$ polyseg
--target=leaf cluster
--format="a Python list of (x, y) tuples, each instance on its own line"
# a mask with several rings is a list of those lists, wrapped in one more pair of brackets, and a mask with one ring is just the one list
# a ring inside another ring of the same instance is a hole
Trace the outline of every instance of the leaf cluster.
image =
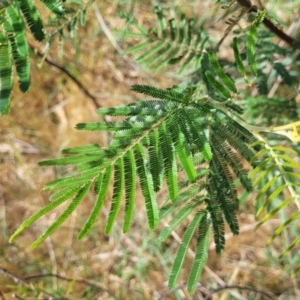
[[(265, 115), (272, 127), (255, 126), (254, 121), (270, 103), (279, 108), (284, 105), (275, 97), (267, 104), (267, 95), (278, 76), (287, 87), (295, 88), (294, 70), (283, 58), (292, 56), (290, 50), (278, 48), (271, 41), (265, 46), (266, 39), (259, 30), (267, 15), (266, 11), (257, 11), (249, 27), (243, 33), (239, 32), (234, 37), (231, 45), (233, 61), (219, 59), (211, 44), (207, 45), (208, 36), (195, 25), (195, 21), (183, 15), (167, 21), (160, 6), (155, 8), (158, 26), (148, 30), (134, 23), (137, 32), (126, 32), (127, 36), (142, 39), (140, 43), (128, 51), (138, 55), (137, 62), (143, 62), (155, 71), (165, 66), (173, 67), (179, 73), (188, 68), (194, 74), (185, 80), (184, 84), (167, 89), (144, 85), (133, 85), (131, 89), (136, 92), (151, 97), (134, 103), (110, 108), (99, 108), (98, 115), (116, 117), (118, 121), (86, 123), (77, 124), (77, 130), (111, 132), (113, 137), (107, 148), (96, 144), (62, 150), (63, 157), (41, 162), (41, 167), (75, 165), (76, 173), (47, 184), (44, 189), (53, 193), (49, 204), (25, 221), (11, 237), (11, 241), (25, 229), (42, 216), (64, 203), (69, 203), (65, 210), (33, 244), (34, 248), (58, 228), (83, 201), (88, 192), (93, 192), (95, 200), (94, 206), (78, 235), (79, 240), (84, 238), (95, 224), (106, 201), (110, 201), (110, 210), (104, 231), (110, 233), (120, 211), (124, 211), (123, 231), (128, 232), (134, 213), (137, 186), (141, 187), (149, 227), (153, 230), (161, 219), (171, 216), (169, 226), (162, 230), (157, 240), (162, 244), (181, 224), (188, 224), (177, 252), (169, 279), (169, 288), (174, 287), (184, 264), (189, 249), (195, 237), (195, 254), (187, 284), (190, 291), (194, 290), (207, 260), (209, 239), (211, 232), (218, 255), (224, 251), (226, 222), (233, 235), (239, 233), (237, 214), (240, 202), (239, 187), (243, 188), (247, 193), (256, 192), (257, 217), (267, 212), (260, 225), (288, 206), (296, 204), (298, 210), (299, 163), (293, 157), (298, 153), (288, 147), (267, 142), (262, 132), (270, 134), (270, 142), (276, 133), (287, 136), (293, 141), (299, 141), (298, 122), (277, 127), (270, 112)], [(270, 241), (274, 239), (299, 217), (299, 210), (276, 230)], [(164, 186), (168, 190), (168, 200), (162, 205), (155, 196)], [(258, 95), (251, 104), (250, 95), (245, 96), (249, 87), (256, 87)], [(285, 249), (282, 256), (292, 250), (300, 241), (298, 237)], [(270, 78), (265, 71), (266, 64), (270, 65)], [(45, 2), (52, 11), (59, 7)], [(273, 55), (281, 55), (277, 61), (272, 60)], [(109, 187), (112, 186), (112, 196), (109, 200)], [(252, 124), (248, 123), (244, 116), (249, 117)], [(293, 59), (298, 62), (299, 58), (295, 55)], [(239, 23), (235, 21), (231, 29)], [(231, 6), (224, 6), (227, 11)]]
[[(53, 37), (47, 37), (45, 27), (35, 3), (31, 0), (14, 0), (10, 1), (6, 0), (1, 2), (0, 7), (0, 87), (0, 114), (4, 115), (8, 113), (10, 108), (10, 102), (12, 94), (14, 72), (17, 74), (20, 91), (26, 93), (29, 89), (31, 84), (30, 73), (29, 47), (28, 40), (26, 36), (26, 28), (28, 27), (34, 39), (39, 42), (43, 42)], [(45, 7), (57, 17), (54, 18), (65, 19), (68, 12), (65, 8), (66, 0), (40, 0)], [(76, 16), (65, 23), (69, 25), (69, 31), (74, 31), (77, 23)], [(76, 14), (83, 11), (79, 9)]]

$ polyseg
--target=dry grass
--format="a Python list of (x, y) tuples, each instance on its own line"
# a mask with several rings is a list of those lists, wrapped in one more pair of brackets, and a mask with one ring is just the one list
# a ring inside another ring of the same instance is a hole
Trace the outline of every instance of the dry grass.
[[(37, 163), (42, 160), (57, 157), (63, 148), (90, 143), (107, 144), (110, 137), (105, 134), (80, 132), (73, 129), (76, 123), (100, 120), (95, 111), (95, 104), (71, 79), (56, 68), (44, 62), (42, 69), (36, 68), (37, 57), (32, 54), (32, 90), (27, 94), (21, 94), (15, 88), (10, 115), (1, 119), (0, 136), (0, 220), (1, 224), (0, 241), (0, 299), (170, 299), (201, 299), (201, 291), (204, 296), (211, 290), (224, 285), (244, 286), (263, 291), (277, 297), (286, 293), (294, 293), (295, 286), (281, 266), (271, 261), (265, 249), (265, 242), (277, 221), (275, 219), (254, 233), (252, 224), (255, 223), (252, 204), (248, 202), (239, 215), (242, 232), (238, 237), (228, 236), (226, 251), (222, 256), (215, 255), (212, 244), (207, 267), (200, 282), (199, 289), (194, 295), (189, 295), (182, 284), (174, 291), (169, 291), (166, 286), (167, 278), (178, 241), (170, 238), (162, 247), (154, 244), (161, 225), (155, 232), (151, 232), (146, 225), (142, 198), (137, 196), (137, 207), (134, 222), (129, 235), (121, 234), (121, 217), (110, 236), (104, 236), (103, 230), (109, 205), (104, 210), (91, 233), (82, 241), (76, 241), (76, 235), (89, 213), (94, 201), (92, 194), (88, 195), (84, 205), (56, 232), (35, 250), (30, 250), (30, 245), (59, 213), (60, 209), (37, 222), (23, 233), (13, 244), (8, 244), (9, 237), (20, 223), (47, 203), (49, 195), (41, 190), (44, 184), (61, 175), (63, 171), (59, 169), (38, 167)], [(58, 56), (56, 46), (53, 46), (49, 57), (54, 61), (67, 67), (77, 73), (78, 77), (91, 94), (96, 95), (98, 106), (113, 106), (138, 99), (129, 89), (131, 84), (147, 83), (147, 74), (142, 71), (131, 61), (120, 56), (104, 34), (95, 17), (94, 10), (90, 9), (86, 28), (80, 29), (78, 38), (73, 41), (65, 41), (63, 62)], [(117, 16), (118, 10), (128, 8), (130, 4), (119, 7), (117, 1), (98, 1), (98, 6), (109, 28), (121, 28), (122, 24)], [(148, 10), (149, 3), (145, 1), (142, 5), (137, 4), (138, 9), (135, 13), (141, 22), (150, 22), (153, 17)], [(249, 298), (250, 292), (236, 290), (235, 299), (262, 299), (259, 294), (252, 293), (253, 297)], [(171, 86), (174, 82), (162, 75), (151, 78), (162, 87)], [(213, 296), (213, 299), (227, 299), (234, 296), (224, 289)], [(187, 274), (184, 270), (180, 279), (180, 284), (184, 283)], [(186, 11), (192, 7), (195, 11), (200, 7), (193, 3), (191, 7), (185, 6)], [(206, 10), (213, 10), (212, 6), (206, 5)], [(182, 5), (185, 1), (176, 1)], [(74, 43), (78, 50), (74, 51)]]

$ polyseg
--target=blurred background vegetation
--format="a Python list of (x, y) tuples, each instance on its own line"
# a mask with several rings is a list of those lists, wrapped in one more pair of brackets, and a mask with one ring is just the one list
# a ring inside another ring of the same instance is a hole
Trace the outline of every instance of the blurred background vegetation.
[[(44, 184), (61, 175), (65, 171), (58, 168), (41, 168), (36, 165), (42, 160), (58, 157), (63, 148), (93, 143), (108, 145), (110, 136), (105, 133), (78, 132), (73, 127), (80, 122), (91, 122), (100, 120), (95, 108), (113, 106), (138, 100), (137, 95), (130, 91), (131, 84), (153, 84), (165, 89), (177, 83), (175, 74), (162, 72), (154, 76), (143, 70), (131, 57), (120, 55), (128, 46), (116, 30), (124, 30), (125, 20), (120, 17), (127, 13), (133, 15), (141, 24), (152, 25), (155, 19), (153, 12), (155, 1), (142, 1), (98, 0), (87, 10), (87, 24), (83, 27), (78, 26), (75, 36), (66, 35), (63, 45), (56, 39), (44, 59), (45, 45), (29, 39), (31, 47), (32, 77), (32, 87), (28, 94), (21, 94), (15, 86), (10, 114), (0, 119), (0, 295), (0, 299), (297, 299), (300, 282), (290, 277), (289, 265), (299, 261), (299, 254), (283, 266), (274, 259), (266, 245), (266, 241), (280, 220), (273, 219), (254, 232), (256, 224), (252, 199), (248, 199), (242, 206), (239, 214), (240, 234), (234, 237), (228, 233), (225, 254), (217, 256), (212, 243), (207, 265), (201, 279), (199, 289), (192, 295), (186, 292), (184, 277), (188, 275), (183, 272), (178, 287), (170, 292), (166, 284), (176, 249), (181, 240), (176, 234), (162, 246), (155, 245), (157, 234), (166, 224), (160, 224), (158, 229), (151, 233), (146, 223), (142, 198), (138, 196), (134, 222), (129, 234), (122, 234), (121, 226), (115, 226), (110, 237), (103, 234), (104, 222), (100, 215), (95, 227), (83, 241), (77, 242), (76, 236), (93, 205), (93, 195), (89, 194), (86, 206), (79, 208), (63, 226), (34, 251), (29, 246), (55, 218), (54, 214), (41, 219), (28, 229), (12, 244), (8, 244), (9, 237), (22, 221), (48, 203), (49, 194), (41, 191)], [(163, 7), (178, 10), (197, 17), (204, 22), (204, 27), (217, 38), (221, 38), (224, 32), (224, 21), (220, 20), (222, 12), (214, 1), (174, 1), (159, 1)], [(260, 1), (285, 27), (297, 22), (295, 31), (299, 27), (300, 1), (264, 1)], [(279, 240), (270, 247), (282, 249)], [(226, 57), (227, 53), (224, 45), (219, 55)], [(290, 235), (299, 234), (299, 227)], [(164, 199), (164, 191), (157, 196)], [(46, 25), (48, 20), (41, 10)], [(101, 214), (109, 212), (106, 206)], [(48, 26), (50, 32), (54, 27)], [(241, 287), (236, 289), (228, 287)]]

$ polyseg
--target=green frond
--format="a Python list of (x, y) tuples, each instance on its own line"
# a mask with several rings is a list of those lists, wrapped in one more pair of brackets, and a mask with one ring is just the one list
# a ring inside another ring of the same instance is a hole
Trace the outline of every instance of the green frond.
[(237, 90), (233, 80), (227, 75), (219, 64), (215, 55), (213, 52), (209, 52), (208, 54), (209, 60), (212, 66), (214, 71), (217, 75), (219, 78), (230, 91), (234, 93), (237, 93)]
[(4, 115), (8, 113), (9, 109), (10, 102), (13, 84), (13, 76), (12, 55), (12, 50), (9, 42), (7, 36), (0, 32), (0, 114)]
[(165, 241), (178, 226), (192, 213), (199, 204), (197, 201), (192, 201), (188, 203), (176, 214), (170, 222), (169, 221), (168, 227), (165, 227), (160, 233), (158, 237), (158, 241), (161, 243)]
[(68, 187), (74, 186), (74, 187), (82, 184), (86, 184), (87, 181), (89, 181), (89, 178), (85, 177), (80, 177), (76, 178), (72, 177), (66, 177), (68, 178), (64, 178), (53, 181), (49, 183), (44, 186), (44, 190), (53, 190), (60, 189)]
[(170, 121), (168, 125), (168, 129), (170, 133), (171, 138), (175, 148), (175, 152), (176, 152), (179, 159), (180, 163), (184, 170), (190, 182), (195, 182), (195, 181), (197, 177), (197, 173), (195, 169), (193, 156), (189, 146), (187, 145), (186, 138), (183, 133), (184, 132), (181, 132), (179, 127), (175, 119), (174, 121)]
[[(160, 212), (159, 219), (161, 220), (163, 219), (174, 211), (178, 209), (178, 207), (185, 205), (189, 205), (188, 202), (192, 202), (199, 203), (196, 205), (198, 205), (202, 204), (205, 200), (205, 196), (206, 184), (200, 180), (192, 185), (189, 181), (188, 184), (189, 184), (187, 188), (185, 189), (183, 188), (177, 198), (174, 202), (168, 202), (163, 206), (161, 207)], [(199, 179), (203, 179), (201, 178), (208, 174), (206, 173), (207, 174), (203, 174), (203, 176), (199, 175)]]
[(213, 154), (214, 155), (210, 165), (211, 167), (211, 174), (209, 180), (210, 188), (216, 196), (216, 199), (220, 205), (225, 218), (233, 234), (239, 234), (239, 228), (236, 213), (238, 206), (239, 201), (238, 198), (236, 188), (233, 183), (233, 179), (228, 168), (227, 162), (221, 157), (220, 152), (214, 149)]
[(123, 159), (119, 158), (116, 163), (115, 166), (114, 179), (113, 194), (110, 211), (105, 229), (105, 234), (109, 234), (111, 230), (116, 218), (121, 206), (121, 202), (124, 188), (125, 174), (124, 170)]
[(258, 27), (263, 20), (267, 12), (263, 11), (259, 12), (257, 17), (251, 27), (247, 37), (246, 47), (247, 53), (247, 58), (249, 67), (254, 76), (257, 77), (257, 73), (256, 54), (256, 50), (257, 32)]
[(105, 172), (104, 170), (102, 173), (101, 171), (95, 179), (94, 184), (94, 193), (95, 195), (99, 195), (102, 184), (103, 176), (103, 172)]
[(221, 83), (217, 81), (213, 75), (210, 70), (206, 70), (205, 73), (205, 75), (209, 83), (219, 95), (221, 97), (222, 101), (225, 101), (231, 98), (231, 94), (230, 93)]
[(151, 114), (152, 110), (147, 108), (148, 107), (142, 107), (141, 103), (140, 102), (138, 103), (133, 103), (130, 105), (123, 105), (115, 107), (101, 108), (98, 109), (97, 112), (99, 115), (114, 116), (122, 116), (141, 115), (147, 115)]
[(29, 90), (31, 84), (30, 67), (30, 63), (29, 56), (28, 56), (23, 59), (18, 57), (15, 58), (16, 72), (18, 77), (19, 87), (21, 91), (25, 93), (26, 92)]
[(253, 151), (249, 145), (253, 143), (256, 139), (254, 135), (247, 129), (239, 124), (238, 122), (234, 121), (231, 119), (227, 119), (227, 124), (225, 125), (221, 124), (217, 126), (213, 125), (212, 126), (212, 127), (217, 129), (216, 131), (221, 135), (225, 136), (228, 141), (229, 144), (238, 152), (249, 162), (251, 161), (255, 153)]
[(164, 123), (159, 129), (159, 138), (162, 160), (163, 160), (164, 170), (166, 180), (169, 193), (169, 196), (172, 201), (176, 199), (178, 193), (178, 189), (177, 176), (178, 176), (177, 165), (175, 159), (175, 150), (168, 130), (165, 125)]
[[(289, 224), (298, 219), (299, 219), (300, 215), (300, 211), (298, 211), (291, 216), (291, 217), (280, 226), (276, 229), (272, 236), (269, 238), (268, 243), (269, 244), (271, 244), (275, 238), (279, 236), (287, 227)], [(257, 227), (259, 225), (258, 223)], [(288, 198), (287, 200), (289, 200)]]
[(262, 196), (265, 195), (268, 190), (272, 187), (273, 187), (273, 184), (277, 181), (279, 177), (277, 176), (276, 176), (271, 179), (272, 180), (267, 181), (267, 183), (261, 187), (259, 192), (256, 197), (256, 201), (257, 200)]
[(179, 126), (181, 130), (183, 133), (185, 132), (189, 133), (189, 131), (192, 138), (192, 143), (195, 143), (197, 147), (199, 152), (201, 152), (205, 160), (209, 161), (212, 157), (211, 147), (210, 146), (206, 136), (204, 132), (199, 130), (196, 125), (192, 118), (187, 112), (183, 110), (181, 115), (181, 119), (177, 120), (179, 121)]
[(198, 226), (202, 218), (203, 218), (205, 214), (202, 210), (195, 215), (195, 216), (189, 225), (183, 236), (182, 241), (177, 252), (174, 262), (172, 266), (171, 274), (170, 275), (168, 285), (170, 289), (175, 287), (179, 274), (183, 266), (184, 261), (191, 241)]
[[(272, 243), (274, 239), (291, 226), (294, 221), (299, 219), (300, 214), (299, 210), (299, 199), (298, 195), (299, 191), (299, 173), (300, 166), (290, 155), (298, 156), (297, 152), (292, 149), (279, 145), (271, 146), (265, 142), (261, 144), (263, 148), (256, 154), (255, 158), (257, 164), (254, 170), (248, 175), (254, 178), (254, 183), (258, 191), (256, 198), (256, 202), (259, 203), (256, 214), (258, 218), (266, 211), (265, 215), (259, 222), (256, 227), (257, 228), (279, 213), (282, 213), (286, 211), (294, 204), (296, 204), (298, 208), (296, 212), (291, 216), (281, 225), (277, 228), (269, 240), (268, 244)], [(280, 257), (282, 257), (294, 248), (298, 242), (296, 238), (283, 252)]]
[(81, 11), (80, 14), (80, 24), (81, 26), (85, 26), (86, 25), (86, 21), (87, 9), (85, 9)]
[(195, 290), (196, 286), (197, 283), (202, 273), (203, 269), (208, 257), (208, 253), (210, 233), (210, 221), (208, 218), (207, 213), (205, 213), (200, 222), (198, 230), (197, 243), (195, 254), (195, 256), (187, 282), (187, 287), (189, 292), (193, 292)]
[(152, 175), (154, 190), (156, 192), (157, 192), (161, 189), (163, 182), (163, 163), (162, 152), (160, 148), (160, 143), (158, 130), (156, 128), (150, 135), (149, 137), (150, 143), (148, 148), (149, 158), (150, 171)]
[[(168, 64), (175, 64), (182, 63), (179, 73), (183, 72), (194, 59), (194, 69), (198, 68), (200, 63), (202, 54), (204, 47), (208, 40), (208, 36), (204, 35), (202, 28), (198, 28), (194, 19), (189, 19), (184, 15), (182, 14), (179, 21), (175, 18), (167, 20), (162, 11), (161, 6), (156, 6), (155, 11), (158, 21), (158, 26), (148, 31), (144, 30), (139, 30), (140, 34), (130, 33), (126, 36), (137, 37), (141, 39), (146, 40), (135, 46), (130, 48), (126, 53), (135, 53), (139, 51), (143, 53), (136, 57), (137, 62), (146, 63), (147, 66), (156, 71)], [(133, 24), (135, 28), (137, 28), (137, 24)]]
[(279, 257), (280, 259), (284, 257), (282, 256), (284, 256), (291, 252), (294, 248), (300, 244), (300, 237), (296, 237), (298, 238), (295, 238), (293, 242), (289, 245)]
[(230, 148), (226, 141), (226, 138), (222, 135), (218, 134), (218, 135), (214, 134), (213, 139), (214, 149), (218, 152), (220, 157), (223, 157), (230, 166), (234, 172), (237, 176), (243, 186), (246, 190), (246, 191), (251, 192), (253, 188), (252, 187), (252, 183), (250, 179), (248, 177), (248, 173), (244, 168), (242, 163), (240, 160), (233, 152)]
[[(15, 238), (20, 234), (28, 227), (37, 220), (44, 215), (52, 210), (57, 207), (64, 202), (69, 199), (69, 197), (66, 199), (65, 197), (61, 197), (54, 201), (44, 207), (36, 213), (23, 222), (18, 228), (11, 236), (9, 240), (10, 243), (12, 243)], [(78, 193), (78, 189), (77, 188), (76, 193)]]
[(130, 89), (136, 92), (151, 96), (158, 99), (173, 101), (178, 102), (184, 102), (185, 100), (183, 96), (184, 95), (180, 93), (170, 89), (166, 90), (157, 88), (151, 86), (141, 85), (132, 85)]
[[(297, 156), (298, 154), (295, 150), (281, 145), (276, 145), (271, 148), (276, 151), (280, 151), (282, 152), (291, 154)], [(269, 150), (267, 149), (262, 149), (267, 151)]]
[(124, 157), (125, 180), (125, 209), (124, 218), (123, 231), (124, 233), (128, 232), (132, 218), (133, 214), (135, 197), (136, 195), (136, 184), (135, 186), (137, 174), (136, 173), (136, 166), (133, 153), (132, 151), (128, 151)]
[(137, 123), (134, 124), (130, 122), (126, 121), (122, 121), (124, 122), (99, 122), (91, 123), (93, 122), (87, 123), (80, 123), (76, 124), (76, 129), (80, 130), (93, 131), (117, 131), (129, 129), (133, 129), (134, 128), (136, 130), (140, 129), (144, 129), (145, 125), (141, 123), (139, 128)]
[(225, 235), (224, 222), (222, 210), (219, 203), (217, 199), (218, 195), (217, 194), (212, 188), (210, 185), (208, 187), (210, 195), (210, 197), (206, 199), (207, 209), (208, 209), (212, 224), (214, 237), (214, 241), (216, 245), (216, 251), (219, 255), (223, 252), (225, 243)]
[[(265, 223), (273, 217), (274, 217), (276, 213), (277, 213), (292, 202), (292, 201), (296, 199), (294, 197), (290, 197), (285, 200), (278, 206), (267, 214), (256, 226), (256, 228), (258, 228), (263, 224)], [(287, 223), (286, 225), (288, 225)]]
[(145, 200), (146, 210), (148, 221), (149, 227), (152, 229), (156, 227), (159, 217), (159, 213), (154, 193), (153, 183), (152, 176), (150, 172), (150, 168), (147, 160), (146, 155), (144, 150), (139, 143), (134, 149), (134, 153), (137, 169), (137, 173), (139, 177), (142, 192)]
[(64, 199), (65, 200), (69, 199), (75, 195), (78, 191), (78, 186), (72, 186), (63, 189), (51, 195), (50, 199), (49, 199), (51, 202), (60, 200)]
[(290, 74), (286, 69), (284, 65), (281, 63), (275, 63), (272, 65), (278, 75), (280, 75), (284, 81), (287, 85), (291, 85), (293, 80)]
[[(87, 183), (80, 189), (75, 197), (68, 206), (62, 215), (58, 217), (48, 229), (32, 244), (32, 248), (36, 247), (41, 243), (52, 233), (68, 218), (81, 202), (82, 201), (89, 190), (92, 183), (92, 181), (89, 181), (91, 182)], [(56, 201), (57, 202), (52, 202), (54, 203), (58, 202)]]
[(98, 144), (89, 144), (91, 145), (86, 145), (78, 147), (70, 148), (69, 148), (62, 150), (62, 154), (84, 154), (88, 153), (90, 154), (95, 153), (93, 152), (99, 153), (100, 147)]
[(160, 27), (162, 37), (165, 38), (166, 38), (167, 34), (167, 25), (166, 20), (163, 14), (162, 9), (160, 6), (155, 6), (155, 12), (157, 16)]
[[(49, 160), (39, 162), (39, 166), (49, 166), (62, 165), (79, 164), (93, 162), (99, 162), (102, 157), (103, 157), (103, 153), (98, 150), (97, 150), (93, 153), (81, 154), (73, 156), (60, 158)], [(84, 152), (79, 152), (82, 153)]]
[(236, 37), (233, 38), (232, 46), (234, 54), (235, 60), (236, 65), (238, 70), (243, 77), (246, 84), (249, 84), (249, 80), (246, 74), (246, 72), (241, 55), (238, 48), (238, 38)]
[(42, 42), (45, 38), (45, 33), (43, 24), (40, 18), (39, 12), (38, 11), (32, 0), (16, 0), (27, 23), (33, 35), (36, 40)]
[(26, 37), (26, 32), (24, 24), (20, 15), (16, 7), (12, 5), (10, 5), (6, 10), (6, 20), (3, 24), (3, 27), (10, 38), (11, 35), (13, 43), (18, 54), (23, 58), (27, 57), (29, 52), (28, 45)]
[(268, 82), (268, 78), (266, 74), (261, 70), (259, 69), (257, 72), (256, 85), (260, 95), (267, 95), (269, 92)]
[(98, 192), (97, 195), (94, 206), (87, 220), (82, 229), (79, 233), (78, 235), (78, 239), (81, 239), (89, 232), (99, 216), (100, 213), (108, 192), (109, 186), (111, 180), (113, 168), (112, 167), (108, 167), (97, 179), (97, 187), (95, 191)]
[(59, 15), (60, 16), (64, 14), (65, 12), (64, 8), (63, 7), (63, 0), (41, 0), (44, 5), (51, 11), (55, 14)]

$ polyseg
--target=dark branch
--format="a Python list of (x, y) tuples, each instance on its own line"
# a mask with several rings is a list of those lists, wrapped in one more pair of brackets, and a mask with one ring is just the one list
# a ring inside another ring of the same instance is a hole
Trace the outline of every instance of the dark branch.
[[(100, 108), (102, 106), (98, 104), (97, 99), (96, 97), (92, 95), (89, 91), (83, 84), (80, 80), (79, 80), (69, 71), (63, 66), (57, 63), (50, 59), (51, 58), (46, 57), (45, 60), (49, 65), (53, 66), (57, 69), (58, 69), (69, 77), (72, 81), (76, 83), (76, 84), (82, 91), (87, 97), (91, 99), (93, 103), (96, 108)], [(37, 53), (38, 56), (43, 57), (44, 55), (40, 52), (33, 46), (29, 44), (29, 45), (31, 49), (32, 50)]]
[[(300, 41), (295, 40), (294, 38), (288, 35), (276, 26), (274, 24), (270, 19), (266, 18), (264, 18), (263, 22), (265, 26), (269, 29), (279, 37), (290, 45), (295, 46), (293, 45), (300, 46)], [(258, 8), (254, 5), (253, 6), (250, 0), (237, 0), (238, 3), (242, 6), (247, 8), (249, 12), (253, 12), (256, 13), (258, 12)]]

